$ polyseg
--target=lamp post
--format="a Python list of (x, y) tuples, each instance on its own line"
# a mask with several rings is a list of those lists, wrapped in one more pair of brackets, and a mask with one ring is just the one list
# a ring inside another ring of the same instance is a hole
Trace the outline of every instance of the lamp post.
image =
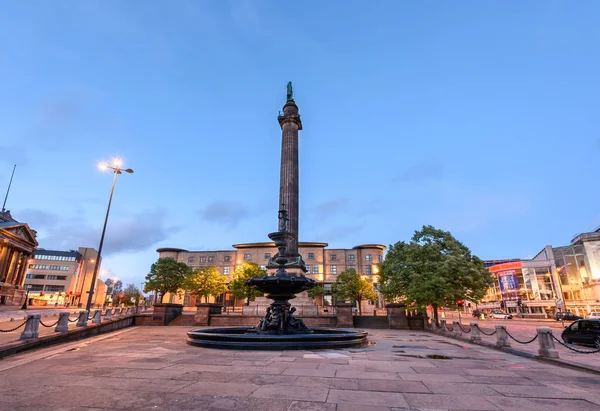
[(127, 173), (133, 173), (133, 169), (121, 169), (121, 159), (114, 159), (111, 166), (105, 163), (100, 163), (100, 168), (104, 170), (113, 170), (114, 176), (108, 204), (104, 224), (98, 249), (98, 254), (96, 259), (86, 306), (86, 310), (89, 312), (91, 308), (93, 295), (100, 264), (103, 245), (106, 228), (113, 196), (115, 186), (117, 177), (118, 174), (122, 174), (123, 171)]
[(22, 310), (26, 310), (27, 308), (28, 299), (29, 293), (32, 287), (32, 284), (27, 284), (25, 287), (27, 291), (26, 296), (26, 298), (21, 308)]

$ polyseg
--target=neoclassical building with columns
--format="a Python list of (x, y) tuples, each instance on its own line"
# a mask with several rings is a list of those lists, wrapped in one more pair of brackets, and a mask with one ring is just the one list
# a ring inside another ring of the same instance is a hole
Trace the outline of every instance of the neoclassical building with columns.
[(28, 262), (38, 244), (35, 231), (30, 229), (28, 225), (17, 221), (13, 218), (8, 210), (2, 210), (0, 213), (0, 305), (19, 305), (23, 303), (25, 298), (25, 291), (23, 286), (25, 278)]

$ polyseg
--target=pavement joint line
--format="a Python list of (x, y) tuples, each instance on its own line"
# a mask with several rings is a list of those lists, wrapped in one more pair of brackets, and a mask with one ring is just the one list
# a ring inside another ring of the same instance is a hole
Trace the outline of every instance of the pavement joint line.
[[(35, 355), (31, 355), (30, 358), (24, 358), (12, 361), (7, 364), (1, 364), (5, 361), (0, 361), (0, 372), (35, 361), (60, 354), (74, 347), (78, 347), (84, 344), (88, 345), (92, 343), (104, 340), (138, 328), (134, 326), (135, 327), (128, 327), (122, 330), (111, 332), (101, 335), (88, 338), (72, 343), (63, 345), (59, 348), (47, 352), (39, 353)], [(28, 356), (28, 353), (24, 354)]]

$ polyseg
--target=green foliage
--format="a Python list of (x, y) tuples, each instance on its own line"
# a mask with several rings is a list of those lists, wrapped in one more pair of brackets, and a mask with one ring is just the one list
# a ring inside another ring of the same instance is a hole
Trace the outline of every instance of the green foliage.
[[(123, 296), (124, 294), (123, 303), (126, 305), (136, 305), (135, 301), (139, 300), (140, 294), (141, 296), (141, 291), (133, 284), (128, 284), (122, 291)], [(131, 301), (132, 298), (134, 298), (134, 302)], [(117, 296), (117, 302), (118, 300), (118, 294)]]
[(207, 303), (209, 296), (217, 297), (227, 292), (229, 288), (227, 284), (228, 280), (227, 276), (220, 273), (217, 268), (212, 266), (210, 267), (203, 267), (195, 270), (187, 276), (183, 284), (183, 288), (188, 291), (193, 295), (204, 298)]
[(245, 285), (245, 282), (250, 279), (256, 277), (261, 277), (266, 275), (265, 271), (261, 270), (257, 264), (250, 262), (246, 262), (236, 268), (233, 274), (234, 278), (230, 285), (230, 289), (233, 295), (237, 298), (246, 300), (248, 303), (258, 297), (264, 294), (258, 290), (249, 287)]
[(116, 303), (119, 301), (119, 295), (124, 292), (123, 291), (121, 279), (116, 281), (110, 278), (105, 281), (104, 282), (107, 288), (106, 297), (110, 296), (112, 297), (112, 301)]
[(337, 276), (336, 280), (332, 285), (332, 291), (337, 300), (341, 301), (354, 300), (359, 303), (359, 313), (361, 313), (361, 302), (364, 300), (368, 300), (372, 302), (376, 302), (377, 296), (372, 284), (369, 280), (358, 275), (355, 269), (348, 269)]
[(322, 295), (325, 293), (325, 289), (323, 287), (319, 286), (315, 286), (307, 291), (308, 296), (312, 298), (316, 298), (317, 296)]
[(164, 296), (167, 292), (176, 293), (182, 286), (185, 279), (191, 270), (186, 264), (179, 262), (172, 258), (159, 258), (151, 267), (150, 273), (146, 275), (146, 281), (144, 289), (144, 292), (157, 291), (160, 296), (159, 302), (162, 302)]
[(401, 301), (414, 304), (422, 310), (429, 305), (433, 306), (434, 317), (437, 322), (437, 307), (455, 307), (458, 300), (479, 301), (492, 283), (492, 277), (480, 259), (472, 255), (469, 249), (448, 232), (429, 226), (424, 226), (421, 231), (416, 231), (409, 243), (400, 241), (390, 247), (385, 260), (380, 266), (380, 291), (388, 301)]

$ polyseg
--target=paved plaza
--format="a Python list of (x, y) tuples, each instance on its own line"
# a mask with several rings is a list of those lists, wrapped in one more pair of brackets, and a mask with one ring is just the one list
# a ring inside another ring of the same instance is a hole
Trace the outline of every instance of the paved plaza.
[(0, 410), (90, 410), (113, 409), (144, 410), (334, 410), (341, 411), (364, 410), (376, 411), (408, 409), (447, 410), (600, 410), (600, 377), (596, 374), (568, 369), (423, 332), (386, 330), (370, 330), (370, 339), (375, 344), (365, 348), (329, 351), (234, 351), (214, 350), (188, 346), (185, 342), (185, 334), (189, 327), (133, 327), (112, 333), (17, 355), (0, 361)]

